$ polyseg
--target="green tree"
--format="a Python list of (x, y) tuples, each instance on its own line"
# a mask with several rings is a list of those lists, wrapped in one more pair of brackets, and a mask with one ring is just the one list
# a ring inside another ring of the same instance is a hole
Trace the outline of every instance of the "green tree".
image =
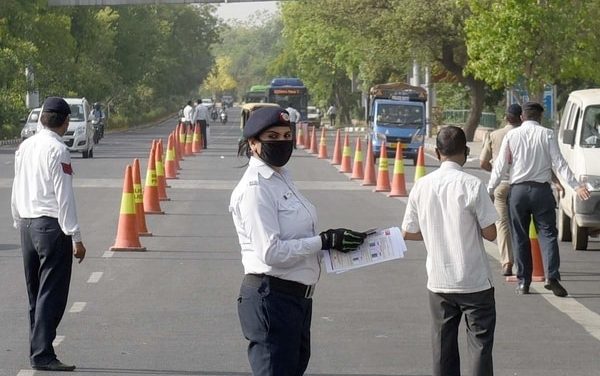
[(237, 86), (235, 79), (231, 76), (230, 71), (232, 63), (232, 59), (227, 56), (217, 57), (216, 62), (211, 72), (204, 81), (204, 88), (208, 91), (215, 97), (220, 97), (225, 92), (233, 91)]

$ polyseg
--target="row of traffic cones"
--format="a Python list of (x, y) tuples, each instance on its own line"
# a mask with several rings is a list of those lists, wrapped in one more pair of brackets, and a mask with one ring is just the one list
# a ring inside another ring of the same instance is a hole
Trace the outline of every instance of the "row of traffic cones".
[(201, 153), (203, 143), (199, 127), (197, 124), (193, 131), (181, 123), (169, 134), (166, 154), (164, 164), (163, 159), (164, 152), (162, 140), (153, 140), (150, 150), (145, 185), (142, 191), (139, 159), (135, 158), (132, 165), (126, 165), (125, 172), (123, 190), (115, 244), (108, 250), (113, 251), (143, 251), (147, 249), (141, 245), (139, 236), (153, 236), (148, 230), (145, 218), (145, 214), (165, 214), (160, 205), (160, 201), (170, 201), (166, 191), (168, 187), (166, 179), (177, 179), (177, 171), (181, 169), (179, 162), (186, 156), (190, 156)]

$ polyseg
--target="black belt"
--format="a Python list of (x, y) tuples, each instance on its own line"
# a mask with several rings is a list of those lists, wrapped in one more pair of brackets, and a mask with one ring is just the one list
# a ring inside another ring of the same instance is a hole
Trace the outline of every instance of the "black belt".
[(534, 186), (538, 186), (549, 185), (549, 183), (547, 182), (526, 181), (525, 181), (524, 182), (514, 183), (510, 185), (523, 185)]
[(262, 284), (264, 280), (268, 281), (268, 284), (272, 290), (294, 296), (308, 299), (312, 297), (315, 289), (315, 285), (305, 285), (298, 282), (286, 280), (263, 274), (246, 274), (244, 277), (243, 284), (259, 288)]

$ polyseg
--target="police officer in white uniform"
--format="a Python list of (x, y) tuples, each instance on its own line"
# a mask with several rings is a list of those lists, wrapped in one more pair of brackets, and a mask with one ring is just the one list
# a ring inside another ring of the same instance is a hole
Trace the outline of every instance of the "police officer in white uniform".
[(285, 165), (291, 157), (293, 149), (292, 129), (287, 111), (274, 107), (266, 107), (257, 110), (251, 114), (243, 131), (243, 138), (240, 142), (238, 155), (250, 157), (248, 168), (232, 194), (229, 207), (239, 238), (245, 275), (238, 299), (238, 312), (243, 334), (249, 342), (248, 355), (254, 376), (298, 376), (304, 373), (310, 359), (310, 330), (312, 310), (312, 295), (320, 274), (319, 254), (322, 249), (334, 249), (344, 252), (355, 250), (363, 241), (366, 234), (345, 229), (332, 229), (316, 234), (317, 220), (315, 208), (296, 188)]
[(52, 343), (56, 336), (56, 331), (65, 309), (69, 290), (73, 256), (81, 262), (85, 258), (86, 250), (82, 241), (76, 211), (72, 183), (73, 171), (69, 152), (62, 141), (62, 136), (68, 129), (70, 109), (68, 105), (62, 98), (48, 97), (44, 103), (41, 116), (42, 130), (23, 142), (15, 153), (15, 175), (12, 189), (11, 206), (15, 228), (20, 230), (26, 282), (29, 301), (30, 335), (30, 361), (33, 369), (55, 371), (73, 371), (75, 366), (64, 364), (57, 359)]

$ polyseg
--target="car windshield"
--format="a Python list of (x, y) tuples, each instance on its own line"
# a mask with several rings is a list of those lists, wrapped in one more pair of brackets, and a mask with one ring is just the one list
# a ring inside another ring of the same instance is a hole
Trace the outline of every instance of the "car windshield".
[(581, 133), (581, 137), (580, 146), (588, 148), (600, 148), (600, 104), (595, 106), (590, 106), (586, 109), (583, 121), (583, 127)]
[(421, 126), (423, 123), (423, 111), (421, 107), (407, 105), (393, 104), (379, 104), (377, 111), (377, 121), (389, 125), (396, 127), (409, 128), (413, 128), (416, 126)]
[(31, 111), (28, 117), (25, 125), (27, 125), (27, 123), (37, 123), (38, 117), (39, 117), (40, 109), (35, 109)]
[(84, 112), (83, 105), (79, 104), (71, 104), (69, 105), (71, 112), (70, 117), (70, 121), (81, 121), (85, 120), (84, 116)]

